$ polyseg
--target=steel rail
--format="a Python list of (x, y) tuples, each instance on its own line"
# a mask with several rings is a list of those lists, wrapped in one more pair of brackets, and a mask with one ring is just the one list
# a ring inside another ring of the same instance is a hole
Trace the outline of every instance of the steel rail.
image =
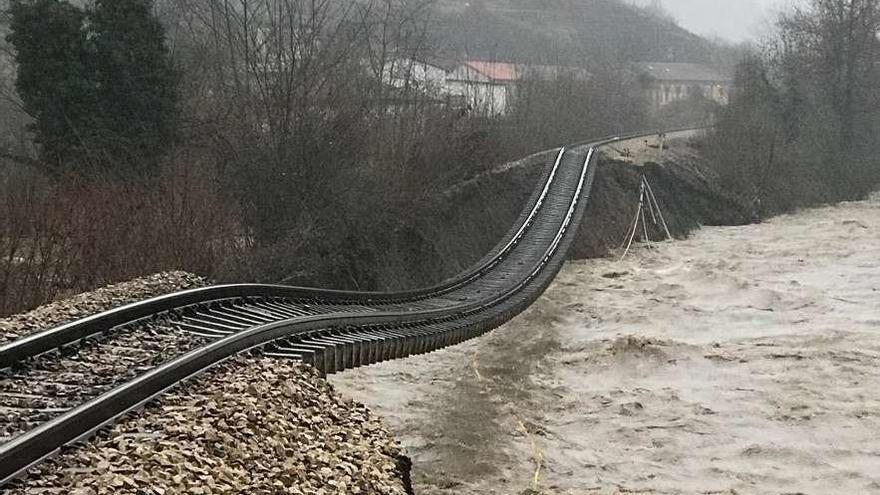
[[(520, 217), (518, 229), (472, 268), (446, 281), (428, 288), (395, 292), (359, 292), (264, 284), (230, 284), (194, 289), (157, 297), (129, 304), (56, 327), (32, 334), (0, 346), (0, 369), (8, 368), (18, 362), (90, 337), (103, 332), (169, 311), (220, 301), (253, 297), (273, 297), (353, 304), (372, 303), (397, 303), (429, 298), (448, 293), (465, 286), (480, 277), (493, 268), (516, 246), (533, 221), (544, 202), (567, 147), (561, 147), (555, 162), (548, 172), (539, 193), (532, 196), (527, 204), (532, 205), (527, 214)], [(663, 131), (640, 132), (576, 144), (572, 148), (590, 145), (601, 146), (612, 142), (657, 134), (706, 129), (707, 128), (679, 128)]]
[(448, 293), (465, 286), (495, 267), (518, 243), (527, 230), (531, 227), (535, 217), (543, 204), (554, 180), (566, 148), (561, 147), (544, 183), (527, 214), (521, 221), (518, 230), (499, 248), (494, 249), (487, 259), (456, 277), (429, 288), (395, 292), (358, 292), (263, 284), (231, 284), (192, 289), (129, 304), (56, 327), (32, 334), (0, 346), (0, 369), (8, 368), (18, 362), (126, 324), (130, 324), (168, 311), (225, 300), (253, 297), (275, 297), (351, 304), (374, 303), (395, 303), (406, 302), (434, 297)]
[[(446, 308), (417, 312), (390, 312), (360, 315), (336, 313), (271, 323), (233, 334), (172, 360), (149, 371), (137, 378), (98, 397), (4, 444), (0, 449), (0, 480), (5, 481), (57, 451), (61, 447), (87, 435), (123, 414), (139, 406), (168, 388), (237, 354), (269, 343), (280, 338), (335, 326), (403, 325), (408, 324), (424, 325), (449, 318), (460, 319), (481, 312), (518, 293), (540, 274), (555, 252), (573, 213), (576, 202), (571, 200), (563, 225), (527, 277), (504, 293), (492, 295), (488, 300), (459, 304)], [(580, 192), (593, 151), (584, 162), (576, 195)]]
[[(575, 188), (567, 202), (567, 207), (553, 238), (524, 278), (507, 288), (471, 302), (464, 302), (437, 309), (382, 311), (367, 313), (335, 312), (321, 315), (293, 317), (233, 333), (163, 364), (126, 383), (27, 432), (0, 446), (0, 486), (62, 447), (88, 435), (126, 413), (139, 407), (165, 390), (242, 352), (272, 344), (280, 339), (338, 328), (355, 329), (344, 334), (347, 339), (329, 337), (324, 340), (335, 348), (336, 344), (381, 338), (389, 332), (371, 332), (372, 327), (402, 329), (392, 334), (404, 339), (430, 338), (428, 345), (407, 348), (398, 346), (395, 352), (406, 355), (413, 350), (428, 351), (470, 337), (459, 330), (469, 325), (477, 334), (497, 326), (524, 309), (540, 295), (561, 268), (579, 222), (575, 223), (583, 213), (595, 173), (595, 151), (598, 146), (649, 134), (609, 138), (589, 145)], [(543, 205), (566, 150), (562, 148), (534, 206), (517, 231), (498, 253), (509, 253), (520, 243)], [(303, 289), (278, 286), (241, 285), (209, 288), (219, 292), (253, 290), (252, 296), (267, 297), (263, 290), (268, 288), (272, 297), (289, 297), (290, 292)], [(503, 261), (497, 254), (479, 268), (453, 280), (465, 286), (480, 277), (473, 274), (491, 270)], [(165, 307), (160, 297), (130, 306), (152, 309)], [(317, 291), (338, 296), (361, 296), (365, 294), (337, 291)], [(453, 329), (431, 334), (437, 326), (450, 324)], [(185, 299), (199, 290), (172, 295)], [(367, 293), (372, 297), (387, 298), (387, 294)], [(372, 299), (361, 299), (356, 302), (378, 302)], [(109, 317), (102, 313), (105, 325)]]

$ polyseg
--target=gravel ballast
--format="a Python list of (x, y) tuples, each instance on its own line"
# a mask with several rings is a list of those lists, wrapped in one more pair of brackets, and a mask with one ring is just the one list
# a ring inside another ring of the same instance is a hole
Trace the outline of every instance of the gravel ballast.
[(24, 336), (127, 304), (170, 293), (208, 285), (206, 279), (190, 273), (181, 271), (174, 271), (155, 274), (108, 286), (41, 306), (29, 312), (13, 315), (0, 320), (0, 345)]
[(331, 385), (319, 377), (312, 368), (290, 361), (241, 356), (218, 366), (154, 401), (139, 413), (134, 413), (90, 440), (32, 468), (25, 479), (14, 482), (8, 493), (21, 495), (52, 492), (79, 495), (126, 494), (375, 494), (402, 495), (407, 493), (409, 463), (379, 419), (363, 405), (337, 397)]
[(206, 343), (206, 339), (189, 334), (172, 326), (151, 322), (115, 330), (112, 336), (92, 339), (62, 353), (51, 352), (29, 360), (13, 369), (0, 370), (0, 443), (7, 441), (89, 400), (146, 372), (155, 366), (181, 355)]
[[(62, 493), (71, 495), (128, 494), (376, 494), (399, 495), (409, 493), (409, 462), (378, 418), (363, 405), (341, 398), (313, 369), (300, 363), (248, 355), (237, 356), (179, 385), (90, 438), (31, 468), (23, 478), (3, 487), (0, 492), (14, 494)], [(0, 380), (0, 391), (13, 395), (28, 383), (53, 387), (46, 397), (55, 397), (58, 388), (71, 389), (63, 398), (83, 401), (125, 379), (198, 345), (200, 341), (158, 321), (115, 331), (112, 341), (89, 343), (70, 356), (51, 356)], [(168, 293), (207, 285), (204, 279), (185, 272), (170, 272), (145, 277), (99, 289), (0, 320), (0, 343), (125, 304)], [(54, 415), (41, 410), (35, 414), (6, 418), (9, 425), (30, 428)], [(76, 403), (38, 403), (39, 407), (62, 411)], [(155, 358), (143, 363), (137, 348), (141, 348)], [(4, 405), (11, 410), (29, 412), (16, 404)], [(0, 437), (20, 433), (10, 426)], [(106, 343), (115, 350), (101, 355)], [(94, 381), (81, 378), (95, 374)], [(105, 361), (119, 356), (120, 362)]]

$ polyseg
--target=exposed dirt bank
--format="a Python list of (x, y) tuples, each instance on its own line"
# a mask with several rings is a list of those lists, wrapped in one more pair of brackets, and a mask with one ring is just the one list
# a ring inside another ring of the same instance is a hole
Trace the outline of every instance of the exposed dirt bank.
[[(754, 221), (745, 208), (717, 188), (714, 177), (698, 168), (702, 157), (689, 135), (671, 138), (662, 154), (653, 148), (641, 152), (645, 139), (623, 141), (604, 151), (600, 158), (593, 193), (579, 237), (572, 250), (572, 258), (579, 259), (601, 256), (618, 247), (630, 227), (638, 205), (640, 180), (643, 173), (653, 185), (664, 214), (669, 218), (672, 235), (682, 237), (703, 225), (738, 225)], [(400, 279), (396, 272), (404, 271), (411, 284), (426, 286), (455, 275), (475, 263), (503, 239), (520, 214), (527, 199), (535, 188), (542, 168), (557, 155), (552, 149), (497, 168), (447, 192), (430, 216), (421, 219), (413, 231), (420, 240), (421, 249), (409, 250), (405, 256), (388, 256), (395, 261), (386, 267), (386, 286), (393, 286), (392, 280)], [(622, 159), (622, 149), (632, 149), (631, 158)], [(662, 232), (652, 229), (651, 235), (659, 239)], [(648, 158), (661, 160), (662, 164), (642, 161)]]
[(832, 494), (880, 493), (880, 334), (877, 304), (880, 285), (880, 197), (870, 201), (844, 204), (778, 217), (760, 225), (703, 228), (690, 239), (640, 248), (626, 260), (605, 259), (571, 262), (541, 300), (519, 318), (483, 338), (426, 356), (351, 371), (331, 378), (338, 387), (384, 416), (414, 462), (413, 476), (417, 494), (774, 493)]
[[(625, 146), (625, 142), (618, 144), (616, 149), (606, 149), (601, 156), (589, 205), (579, 232), (579, 237), (570, 254), (572, 259), (583, 259), (603, 256), (618, 248), (630, 229), (638, 208), (641, 176), (645, 176), (655, 193), (662, 212), (668, 222), (670, 233), (678, 239), (705, 225), (742, 225), (756, 220), (734, 199), (718, 188), (714, 177), (701, 170), (701, 155), (691, 139), (679, 138), (667, 142), (668, 149), (664, 151), (662, 163), (610, 159), (604, 154), (618, 155), (615, 150)], [(650, 239), (665, 239), (664, 232), (648, 221)], [(642, 140), (634, 140), (633, 149), (643, 146)], [(649, 156), (648, 152), (634, 155)]]

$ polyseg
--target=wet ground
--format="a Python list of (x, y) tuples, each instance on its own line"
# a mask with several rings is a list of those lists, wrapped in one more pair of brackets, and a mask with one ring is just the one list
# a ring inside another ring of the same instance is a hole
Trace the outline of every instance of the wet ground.
[(626, 260), (604, 259), (570, 263), (544, 297), (520, 317), (482, 338), (426, 356), (350, 371), (330, 378), (338, 388), (382, 414), (414, 461), (413, 474), (417, 494), (775, 493), (840, 494), (880, 493), (880, 201), (875, 200), (811, 210), (744, 227), (705, 228), (687, 240), (638, 247)]
[(680, 149), (685, 145), (687, 140), (703, 135), (704, 130), (685, 130), (653, 135), (632, 139), (623, 140), (604, 146), (601, 151), (610, 159), (637, 165), (642, 165), (648, 162), (663, 163), (665, 159), (671, 158), (669, 150), (673, 148)]

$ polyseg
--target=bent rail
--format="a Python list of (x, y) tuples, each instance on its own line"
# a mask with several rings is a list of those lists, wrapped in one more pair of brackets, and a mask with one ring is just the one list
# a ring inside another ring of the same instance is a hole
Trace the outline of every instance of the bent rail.
[[(257, 285), (227, 285), (187, 291), (136, 303), (39, 334), (1, 348), (6, 363), (74, 341), (83, 335), (150, 316), (156, 313), (211, 300), (246, 297), (322, 298), (339, 303), (370, 304), (372, 312), (336, 311), (324, 314), (292, 317), (232, 333), (176, 358), (5, 443), (0, 448), (0, 486), (64, 446), (86, 436), (182, 381), (245, 351), (256, 349), (297, 358), (332, 372), (342, 366), (365, 364), (434, 350), (477, 336), (507, 321), (533, 303), (549, 285), (562, 266), (586, 206), (596, 169), (596, 147), (623, 139), (648, 135), (644, 133), (630, 136), (609, 138), (586, 146), (586, 153), (562, 149), (545, 175), (545, 181), (510, 238), (483, 263), (442, 285), (424, 290), (399, 293), (364, 293)], [(418, 302), (433, 300), (436, 307), (425, 307)], [(446, 294), (459, 294), (461, 298), (441, 299)]]
[(252, 297), (279, 297), (283, 298), (317, 300), (340, 303), (379, 303), (406, 302), (441, 295), (462, 287), (497, 265), (520, 240), (533, 221), (544, 202), (566, 149), (562, 147), (554, 163), (545, 173), (544, 186), (533, 194), (529, 201), (530, 206), (520, 218), (518, 227), (514, 234), (474, 267), (444, 282), (429, 288), (397, 292), (358, 292), (263, 284), (230, 284), (183, 291), (129, 304), (21, 338), (0, 347), (0, 369), (9, 367), (20, 361), (105, 331), (165, 312), (189, 306), (223, 300)]

